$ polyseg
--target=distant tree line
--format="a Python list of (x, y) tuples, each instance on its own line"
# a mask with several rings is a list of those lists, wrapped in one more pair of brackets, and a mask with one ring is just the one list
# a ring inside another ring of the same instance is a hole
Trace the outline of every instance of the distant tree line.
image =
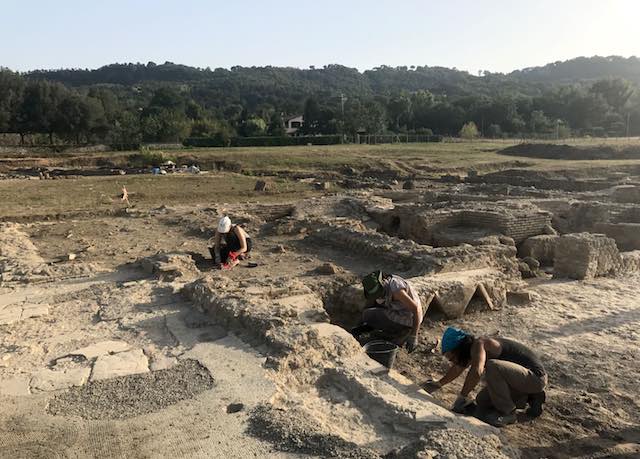
[[(635, 58), (580, 58), (575, 60), (503, 75), (485, 72), (477, 77), (457, 70), (435, 67), (381, 67), (363, 72), (337, 65), (306, 69), (267, 67), (234, 67), (230, 69), (199, 69), (173, 64), (115, 64), (95, 70), (71, 70), (39, 71), (21, 74), (0, 68), (0, 133), (15, 133), (22, 139), (37, 136), (50, 143), (105, 143), (113, 145), (130, 145), (142, 142), (178, 142), (188, 137), (216, 138), (226, 145), (232, 137), (283, 136), (285, 117), (302, 114), (305, 121), (299, 133), (308, 135), (407, 134), (481, 136), (491, 138), (529, 135), (566, 136), (570, 134), (601, 136), (640, 135), (640, 61)], [(596, 78), (581, 80), (577, 71)]]

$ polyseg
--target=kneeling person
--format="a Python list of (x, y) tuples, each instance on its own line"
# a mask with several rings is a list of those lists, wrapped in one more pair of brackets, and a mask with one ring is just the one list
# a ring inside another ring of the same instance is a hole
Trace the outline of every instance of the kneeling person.
[(251, 251), (252, 245), (251, 239), (242, 227), (236, 225), (232, 225), (230, 218), (224, 215), (219, 221), (216, 233), (214, 237), (214, 247), (209, 249), (214, 260), (221, 268), (230, 269), (239, 263), (239, 259), (243, 258)]
[(362, 333), (375, 330), (381, 332), (391, 341), (398, 345), (405, 345), (410, 353), (417, 348), (419, 328), (422, 322), (424, 313), (420, 299), (411, 284), (400, 276), (384, 273), (380, 271), (375, 271), (363, 278), (362, 283), (365, 297), (368, 303), (362, 314), (362, 323), (351, 332), (357, 336)]
[(528, 414), (533, 418), (541, 415), (546, 396), (544, 390), (547, 384), (547, 377), (545, 369), (539, 357), (525, 345), (506, 338), (476, 337), (466, 332), (450, 326), (445, 331), (442, 338), (442, 352), (452, 365), (445, 375), (438, 381), (428, 381), (425, 385), (425, 390), (432, 392), (453, 381), (469, 366), (469, 369), (461, 392), (453, 406), (453, 411), (464, 413), (474, 404), (469, 395), (484, 374), (486, 385), (476, 396), (477, 409), (488, 414), (483, 418), (488, 422), (499, 427), (514, 423), (516, 419), (516, 408), (523, 408), (529, 403)]

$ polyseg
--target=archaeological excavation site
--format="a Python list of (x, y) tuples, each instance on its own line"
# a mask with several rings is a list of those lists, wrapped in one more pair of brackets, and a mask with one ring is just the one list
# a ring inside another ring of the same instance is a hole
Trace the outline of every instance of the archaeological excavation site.
[[(153, 177), (202, 187), (193, 199), (146, 202), (142, 182), (127, 183), (133, 172), (109, 178), (80, 173), (63, 180), (16, 177), (3, 181), (4, 199), (23, 186), (48, 186), (52, 183), (111, 183), (115, 195), (126, 184), (131, 206), (116, 200), (107, 207), (16, 213), (2, 217), (0, 237), (0, 458), (138, 457), (539, 458), (631, 458), (640, 456), (638, 359), (640, 335), (640, 166), (595, 164), (575, 169), (530, 169), (531, 159), (511, 157), (502, 165), (441, 170), (428, 165), (370, 169), (337, 165), (330, 171), (256, 177), (243, 171), (214, 170), (187, 177)], [(451, 325), (481, 336), (513, 338), (538, 352), (549, 375), (544, 410), (535, 420), (519, 409), (516, 423), (502, 428), (452, 411), (463, 377), (431, 395), (422, 388), (426, 380), (440, 378), (450, 365), (441, 352), (441, 335)], [(359, 324), (366, 305), (361, 279), (375, 269), (403, 277), (415, 288), (425, 311), (413, 353), (400, 346), (390, 366), (373, 358), (350, 331)], [(254, 244), (250, 254), (231, 269), (218, 269), (208, 249), (222, 215), (243, 228)], [(233, 191), (211, 199), (204, 194), (213, 179), (218, 184), (248, 183), (249, 191)], [(275, 193), (278, 179), (293, 184), (287, 193)]]

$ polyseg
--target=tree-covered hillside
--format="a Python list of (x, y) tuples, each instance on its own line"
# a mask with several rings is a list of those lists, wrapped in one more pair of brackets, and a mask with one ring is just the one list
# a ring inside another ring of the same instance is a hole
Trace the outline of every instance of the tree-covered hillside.
[(436, 67), (380, 67), (364, 71), (337, 65), (306, 69), (271, 67), (234, 67), (230, 69), (201, 69), (175, 64), (113, 64), (93, 70), (78, 69), (35, 71), (22, 74), (0, 69), (0, 131), (20, 134), (22, 138), (42, 137), (51, 142), (134, 144), (143, 141), (179, 141), (187, 137), (217, 137), (223, 145), (233, 136), (280, 136), (284, 134), (283, 120), (289, 115), (304, 114), (305, 122), (300, 132), (306, 134), (404, 133), (457, 135), (465, 124), (474, 123), (478, 134), (487, 137), (519, 136), (610, 135), (640, 135), (640, 60), (636, 58), (582, 58), (504, 74), (486, 73), (476, 76), (459, 70)]

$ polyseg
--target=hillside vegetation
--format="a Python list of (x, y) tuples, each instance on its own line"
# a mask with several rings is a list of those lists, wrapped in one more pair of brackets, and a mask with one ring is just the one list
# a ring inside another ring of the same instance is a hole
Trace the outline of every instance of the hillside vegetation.
[(485, 72), (480, 76), (441, 67), (380, 67), (364, 71), (337, 65), (306, 69), (270, 67), (234, 67), (230, 69), (200, 69), (172, 63), (114, 64), (91, 70), (74, 69), (34, 71), (22, 74), (0, 69), (0, 133), (16, 133), (20, 138), (52, 143), (108, 143), (114, 145), (136, 145), (142, 142), (180, 142), (187, 137), (215, 138), (220, 146), (228, 145), (233, 136), (284, 136), (284, 122), (288, 116), (304, 114), (305, 122), (298, 133), (309, 135), (328, 134), (387, 134), (391, 133), (496, 138), (523, 136), (560, 138), (573, 135), (612, 136), (640, 135), (640, 62), (638, 58), (595, 57), (575, 59), (503, 74)]

